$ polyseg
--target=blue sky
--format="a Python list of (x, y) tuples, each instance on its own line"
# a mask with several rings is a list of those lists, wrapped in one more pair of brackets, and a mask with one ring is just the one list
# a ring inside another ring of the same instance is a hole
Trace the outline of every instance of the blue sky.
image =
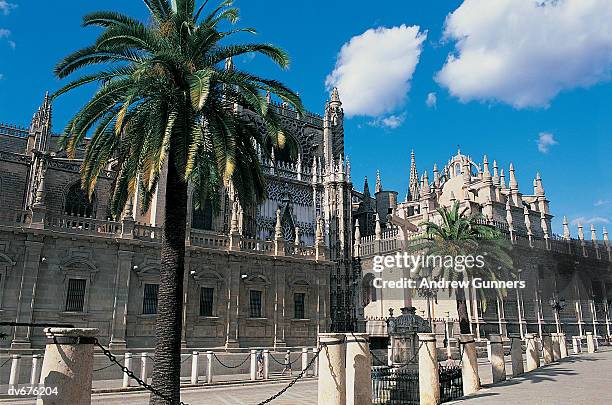
[[(612, 81), (612, 35), (606, 27), (612, 16), (612, 6), (608, 0), (583, 2), (579, 0), (541, 1), (537, 7), (534, 0), (437, 0), (392, 0), (382, 3), (359, 1), (237, 1), (242, 13), (240, 25), (258, 28), (257, 41), (275, 43), (288, 51), (293, 61), (289, 70), (283, 72), (261, 57), (236, 61), (242, 68), (280, 79), (300, 93), (308, 109), (321, 114), (330, 84), (339, 86), (348, 116), (345, 123), (346, 151), (350, 158), (355, 188), (361, 189), (364, 175), (373, 180), (377, 168), (381, 171), (384, 188), (397, 190), (402, 198), (407, 190), (410, 149), (415, 150), (419, 171), (430, 170), (434, 163), (443, 164), (459, 147), (480, 162), (484, 154), (506, 169), (513, 161), (522, 192), (531, 194), (533, 177), (540, 171), (555, 220), (555, 232), (560, 232), (560, 219), (566, 214), (570, 221), (594, 222), (600, 234), (601, 226), (612, 221), (612, 138)], [(94, 10), (113, 9), (146, 19), (146, 10), (140, 0), (90, 0), (86, 2), (45, 2), (17, 0), (0, 0), (0, 121), (27, 126), (45, 91), (57, 89), (61, 83), (51, 75), (53, 66), (64, 55), (92, 42), (97, 30), (80, 28), (81, 15)], [(54, 105), (54, 130), (58, 132), (87, 95), (86, 91), (61, 98)]]

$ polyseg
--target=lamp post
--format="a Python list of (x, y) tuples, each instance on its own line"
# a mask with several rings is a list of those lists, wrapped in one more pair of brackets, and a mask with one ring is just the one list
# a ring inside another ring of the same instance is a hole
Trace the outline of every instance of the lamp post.
[(564, 298), (558, 298), (554, 297), (549, 300), (550, 307), (554, 310), (556, 326), (557, 333), (561, 333), (560, 320), (560, 311), (561, 311), (565, 308), (566, 304), (566, 302)]

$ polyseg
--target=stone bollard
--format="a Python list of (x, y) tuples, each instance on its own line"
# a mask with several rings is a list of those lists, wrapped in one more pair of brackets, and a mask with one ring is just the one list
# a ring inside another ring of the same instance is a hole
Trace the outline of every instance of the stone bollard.
[(592, 332), (586, 332), (587, 348), (587, 352), (590, 353), (594, 353), (595, 351), (595, 346)]
[(537, 369), (540, 365), (539, 349), (535, 338), (535, 334), (530, 333), (525, 334), (526, 348), (526, 361), (527, 371), (531, 371)]
[(38, 386), (40, 382), (41, 369), (42, 365), (42, 355), (38, 354), (32, 356), (32, 367), (30, 377), (30, 385), (34, 386)]
[(553, 361), (557, 361), (561, 359), (560, 338), (559, 333), (552, 333), (552, 345), (553, 357)]
[(9, 381), (9, 389), (18, 389), (20, 373), (21, 365), (21, 355), (15, 353), (12, 357), (10, 374)]
[(388, 345), (387, 350), (387, 357), (388, 361), (387, 362), (388, 366), (392, 366), (393, 362), (392, 361), (392, 346), (390, 345)]
[(512, 372), (512, 376), (515, 377), (524, 374), (523, 354), (521, 344), (521, 340), (517, 337), (511, 337), (511, 350)]
[[(130, 370), (132, 369), (132, 354), (128, 352), (127, 351), (124, 355), (124, 366)], [(125, 388), (130, 386), (131, 380), (131, 379), (127, 374), (123, 373), (122, 387)]]
[(90, 405), (93, 367), (93, 357), (95, 336), (100, 332), (96, 328), (46, 328), (45, 332), (48, 338), (42, 367), (40, 383), (46, 387), (57, 387), (57, 395), (41, 397), (37, 398), (37, 405), (62, 405), (66, 404), (77, 405)]
[(542, 337), (543, 353), (543, 357), (544, 365), (548, 365), (552, 363), (554, 361), (553, 350), (553, 346), (552, 339), (551, 335), (547, 334), (543, 334)]
[(369, 346), (369, 335), (366, 333), (352, 333), (346, 335), (346, 405), (370, 405), (372, 400), (371, 365), (371, 356)]
[[(319, 357), (316, 357), (312, 367), (313, 369), (313, 376), (318, 376), (318, 369)], [(315, 346), (313, 349), (312, 347), (313, 355), (317, 356), (316, 355), (318, 349)]]
[(199, 380), (199, 352), (197, 351), (193, 351), (192, 354), (192, 358), (191, 379), (191, 384), (198, 384)]
[[(303, 371), (307, 369), (308, 365), (308, 348), (302, 348), (301, 362), (302, 362), (301, 370)], [(305, 372), (305, 376), (307, 373), (308, 372)]]
[(581, 340), (579, 337), (575, 336), (573, 336), (572, 339), (573, 353), (575, 354), (579, 354), (581, 351)]
[(148, 380), (148, 355), (146, 352), (142, 352), (140, 357), (141, 359), (140, 379), (145, 382), (149, 381)]
[(257, 378), (257, 350), (250, 350), (250, 380), (254, 382)]
[(542, 334), (542, 357), (544, 360), (544, 364), (545, 366), (552, 363), (554, 360), (553, 350), (552, 345), (552, 336), (551, 336), (547, 334)]
[(268, 349), (264, 349), (266, 350), (263, 350), (263, 363), (264, 367), (263, 372), (263, 379), (265, 380), (269, 379), (269, 360), (270, 352)]
[(506, 370), (505, 365), (504, 350), (501, 335), (497, 334), (490, 334), (489, 336), (490, 350), (491, 354), (490, 359), (492, 370), (493, 383), (495, 383), (506, 380)]
[(343, 334), (329, 333), (319, 333), (319, 341), (322, 348), (322, 351), (319, 357), (318, 372), (318, 405), (346, 405), (346, 369), (345, 365), (346, 355), (346, 345)]
[(207, 363), (206, 382), (209, 384), (213, 382), (213, 353), (212, 351), (207, 351), (206, 353), (207, 359)]
[(568, 353), (567, 342), (565, 333), (560, 333), (559, 336), (560, 347), (560, 351), (561, 359), (568, 357)]
[(462, 351), (461, 359), (462, 365), (462, 375), (464, 395), (472, 394), (480, 389), (480, 382), (478, 374), (478, 370), (476, 346), (475, 344), (474, 335), (470, 334), (462, 334), (459, 339), (460, 347)]
[(595, 351), (597, 351), (599, 347), (599, 339), (597, 335), (593, 335), (593, 336)]
[(436, 352), (436, 341), (435, 334), (431, 333), (418, 333), (419, 345), (418, 357), (419, 385), (419, 391), (420, 405), (437, 405), (440, 401), (439, 369)]

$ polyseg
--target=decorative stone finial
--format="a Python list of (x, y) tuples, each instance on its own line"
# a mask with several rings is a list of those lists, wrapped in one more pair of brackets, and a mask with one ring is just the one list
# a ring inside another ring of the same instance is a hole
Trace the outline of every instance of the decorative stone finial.
[(276, 211), (276, 215), (275, 234), (275, 240), (279, 240), (282, 239), (282, 234), (281, 215), (281, 210), (279, 206)]
[(316, 240), (316, 245), (320, 245), (319, 246), (324, 244), (323, 231), (323, 221), (321, 217), (318, 217), (316, 221), (316, 236), (315, 234)]
[(295, 240), (294, 242), (295, 246), (299, 246), (301, 242), (300, 237), (300, 232), (301, 232), (300, 228), (296, 226), (295, 229)]
[(525, 225), (527, 229), (527, 233), (530, 237), (532, 235), (531, 222), (530, 217), (529, 210), (527, 206), (524, 206), (523, 209), (524, 215), (524, 219)]
[(566, 240), (570, 240), (571, 238), (571, 234), (568, 221), (566, 216), (564, 216), (563, 219), (563, 238)]
[(594, 224), (591, 224), (590, 231), (591, 229), (591, 239), (594, 243), (597, 239), (596, 232)]
[(578, 223), (578, 236), (579, 240), (584, 241), (584, 232), (583, 227), (581, 223)]
[(378, 213), (376, 213), (376, 219), (375, 232), (375, 236), (376, 240), (381, 240), (382, 238), (382, 231), (381, 222)]
[(382, 191), (382, 185), (381, 181), (380, 170), (377, 170), (376, 175), (375, 193), (378, 193)]

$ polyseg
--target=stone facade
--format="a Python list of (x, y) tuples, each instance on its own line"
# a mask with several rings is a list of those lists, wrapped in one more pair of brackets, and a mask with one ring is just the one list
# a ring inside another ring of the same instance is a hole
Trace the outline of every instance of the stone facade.
[[(318, 333), (332, 330), (355, 330), (359, 313), (354, 285), (359, 282), (360, 273), (354, 269), (352, 257), (352, 224), (350, 166), (344, 159), (343, 111), (338, 93), (335, 89), (325, 107), (325, 116), (308, 113), (303, 117), (283, 104), (269, 103), (279, 114), (287, 134), (297, 146), (297, 161), (271, 148), (271, 160), (260, 150), (260, 159), (267, 182), (268, 199), (256, 207), (243, 206), (231, 188), (222, 189), (220, 210), (214, 213), (208, 203), (197, 210), (190, 197), (186, 243), (188, 247), (184, 341), (188, 347), (313, 345)], [(77, 151), (76, 159), (68, 159), (58, 146), (58, 136), (52, 133), (52, 105), (46, 96), (28, 129), (0, 123), (0, 291), (1, 319), (5, 321), (65, 323), (101, 329), (101, 341), (117, 348), (153, 346), (159, 262), (159, 246), (164, 200), (162, 179), (148, 211), (141, 212), (138, 195), (134, 196), (120, 218), (111, 218), (109, 204), (114, 173), (110, 165), (100, 176), (91, 199), (80, 189), (79, 170), (85, 145)], [(44, 339), (41, 329), (18, 327), (9, 332), (11, 346), (17, 348), (43, 345)], [(257, 118), (247, 111), (241, 111), (257, 123)]]

